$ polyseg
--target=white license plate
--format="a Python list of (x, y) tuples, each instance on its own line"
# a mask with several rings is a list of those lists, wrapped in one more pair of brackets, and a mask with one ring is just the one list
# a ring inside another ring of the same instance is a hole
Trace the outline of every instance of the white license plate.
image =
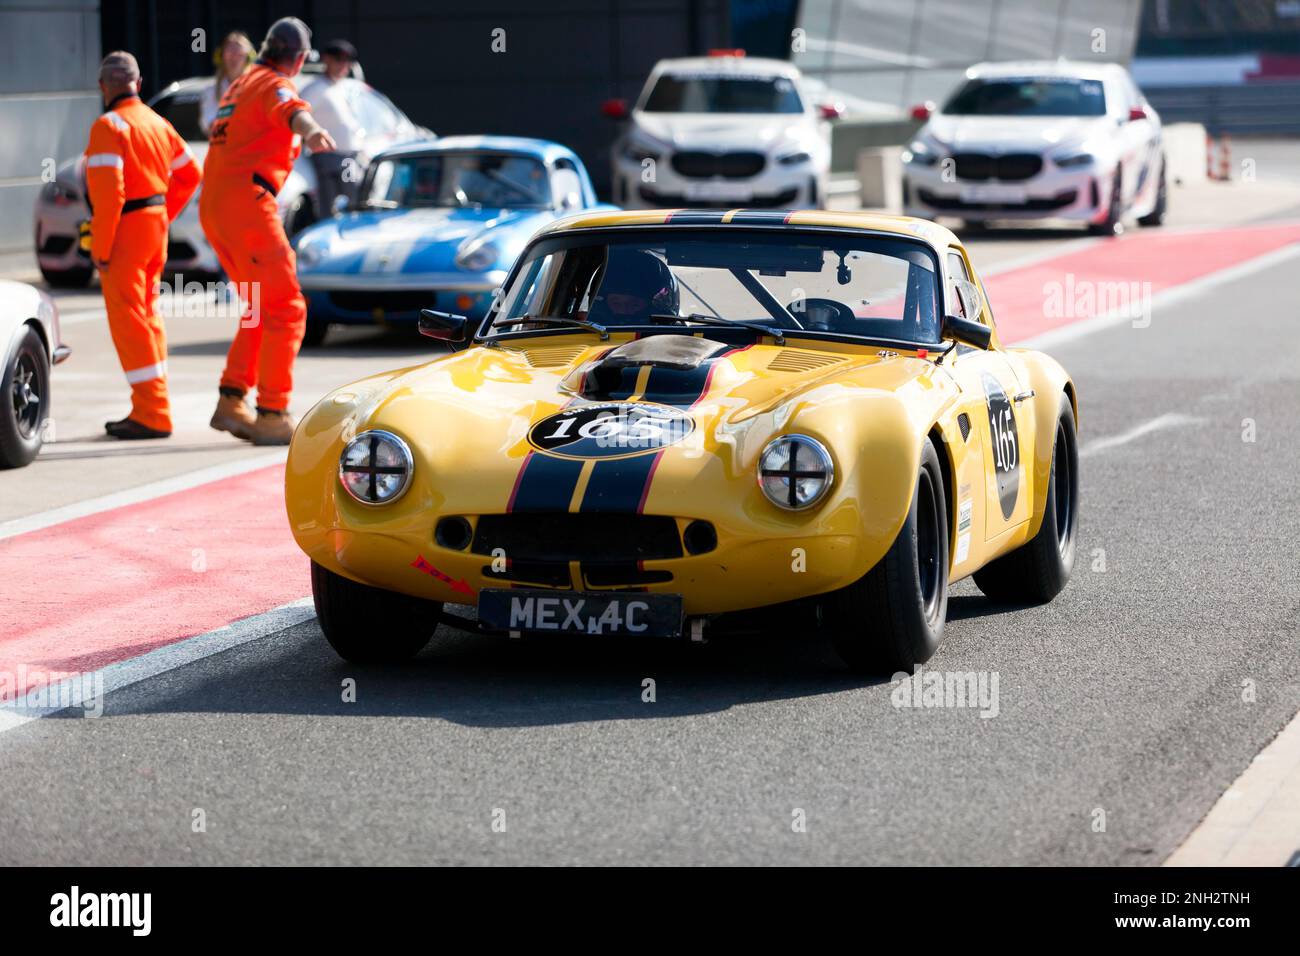
[(1027, 192), (1023, 187), (1011, 186), (999, 184), (965, 186), (961, 190), (960, 195), (962, 202), (973, 203), (1022, 204), (1027, 201)]
[(687, 199), (695, 201), (729, 202), (746, 203), (752, 201), (753, 193), (749, 188), (724, 183), (691, 183), (686, 186), (685, 194)]

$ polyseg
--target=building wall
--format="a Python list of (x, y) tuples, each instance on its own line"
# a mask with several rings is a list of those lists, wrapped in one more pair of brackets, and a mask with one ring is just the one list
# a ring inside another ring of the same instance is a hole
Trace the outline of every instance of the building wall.
[(967, 66), (980, 61), (1069, 58), (1123, 62), (1131, 60), (1138, 30), (1141, 0), (802, 0), (799, 23), (803, 50), (796, 50), (792, 59), (805, 73), (844, 95), (853, 112), (889, 116), (925, 100), (942, 101), (958, 85)]
[(96, 82), (100, 55), (99, 0), (25, 0), (0, 0), (0, 253), (19, 251), (32, 247), (32, 206), (43, 183), (42, 173), (61, 160), (84, 150), (89, 127), (102, 108)]

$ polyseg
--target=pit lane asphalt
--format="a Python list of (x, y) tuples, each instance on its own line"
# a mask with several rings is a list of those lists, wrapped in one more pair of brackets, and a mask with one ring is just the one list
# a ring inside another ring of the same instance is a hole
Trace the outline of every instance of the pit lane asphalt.
[[(1300, 696), (1300, 597), (1294, 544), (1300, 536), (1300, 391), (1294, 258), (1155, 313), (1149, 328), (1115, 327), (1051, 349), (1074, 374), (1081, 396), (1083, 463), (1079, 561), (1068, 589), (1047, 607), (1015, 609), (992, 605), (968, 581), (954, 588), (946, 639), (930, 670), (997, 672), (1001, 712), (983, 720), (975, 709), (897, 710), (888, 683), (848, 677), (814, 634), (789, 632), (694, 645), (583, 640), (509, 642), (444, 634), (409, 667), (362, 669), (338, 661), (311, 621), (111, 694), (102, 719), (52, 716), (0, 736), (0, 863), (603, 863), (1154, 864), (1164, 859), (1295, 710)], [(1090, 454), (1090, 444), (1173, 412), (1191, 419)], [(357, 681), (357, 703), (341, 702), (341, 681)], [(642, 679), (655, 679), (657, 703), (642, 702)], [(206, 833), (190, 829), (195, 808), (206, 812)], [(807, 833), (791, 831), (796, 808), (806, 813)], [(1255, 420), (1256, 442), (1243, 442), (1243, 419)], [(495, 810), (505, 810), (506, 833), (492, 831)], [(1244, 681), (1254, 681), (1256, 702), (1242, 701)], [(1105, 832), (1093, 832), (1097, 808), (1105, 810)]]

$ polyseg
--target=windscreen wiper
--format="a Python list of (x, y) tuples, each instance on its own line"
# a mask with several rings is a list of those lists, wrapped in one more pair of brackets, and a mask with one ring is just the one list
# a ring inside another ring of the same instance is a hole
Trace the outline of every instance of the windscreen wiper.
[(597, 332), (602, 340), (606, 340), (610, 337), (607, 327), (591, 321), (562, 316), (545, 316), (525, 315), (508, 319), (503, 322), (499, 321), (493, 323), (494, 328), (526, 322), (531, 322), (549, 324), (561, 324), (574, 326)]
[(687, 321), (706, 325), (721, 326), (733, 326), (751, 329), (773, 337), (778, 345), (785, 345), (785, 336), (781, 330), (758, 323), (731, 319), (697, 313), (693, 313), (686, 315), (662, 314), (651, 314), (651, 321), (661, 322), (676, 321)]

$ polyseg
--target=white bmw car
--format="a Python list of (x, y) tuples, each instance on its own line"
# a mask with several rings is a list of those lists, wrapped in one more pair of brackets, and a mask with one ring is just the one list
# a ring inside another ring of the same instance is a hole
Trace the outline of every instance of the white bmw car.
[(783, 208), (823, 206), (830, 163), (830, 120), (842, 115), (840, 105), (813, 103), (796, 67), (782, 61), (743, 56), (743, 51), (727, 50), (704, 57), (662, 60), (654, 67), (631, 113), (622, 100), (608, 100), (602, 109), (608, 116), (629, 121), (612, 148), (613, 201), (627, 208), (733, 206)]
[(1083, 223), (1098, 234), (1118, 234), (1127, 218), (1144, 225), (1160, 225), (1168, 208), (1161, 121), (1122, 65), (1057, 61), (986, 64), (972, 66), (965, 82), (938, 111), (919, 106), (913, 115), (927, 120), (903, 155), (905, 214), (930, 219), (947, 216), (963, 219), (968, 227), (981, 227), (991, 220), (1068, 220)]

